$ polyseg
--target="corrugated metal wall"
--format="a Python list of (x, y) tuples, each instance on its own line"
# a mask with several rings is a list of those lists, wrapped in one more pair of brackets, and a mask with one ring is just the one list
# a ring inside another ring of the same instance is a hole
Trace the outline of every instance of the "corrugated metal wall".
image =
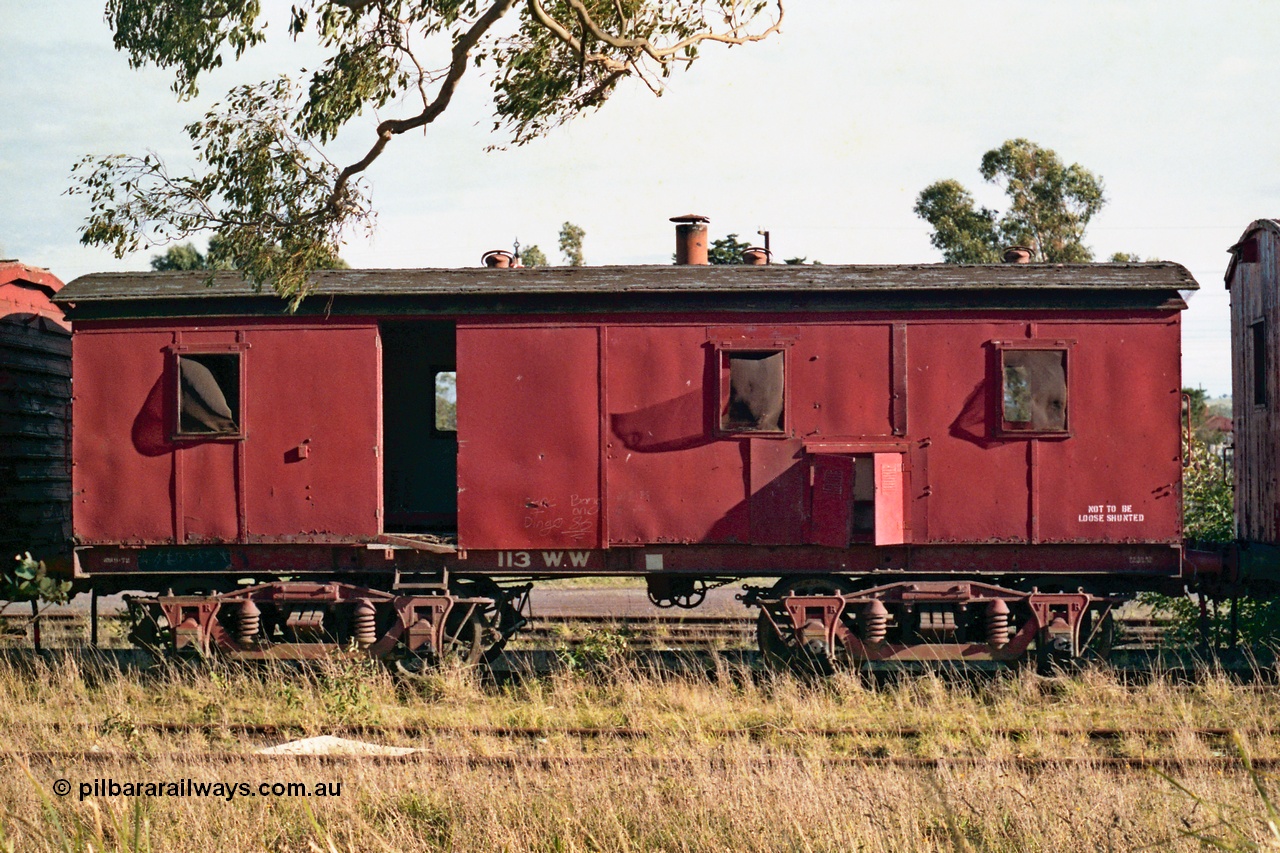
[(71, 384), (71, 339), (61, 312), (48, 301), (62, 283), (43, 270), (9, 262), (0, 262), (0, 558), (8, 562), (14, 555), (28, 550), (41, 559), (66, 550), (70, 533), (70, 476), (69, 443)]

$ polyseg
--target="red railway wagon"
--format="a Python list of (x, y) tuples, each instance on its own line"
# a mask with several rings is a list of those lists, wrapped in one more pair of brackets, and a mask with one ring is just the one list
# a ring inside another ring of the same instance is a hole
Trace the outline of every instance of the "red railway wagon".
[(708, 586), (749, 577), (782, 579), (745, 597), (761, 609), (761, 646), (780, 655), (834, 650), (861, 659), (1021, 657), (1032, 646), (1077, 654), (1106, 640), (1111, 605), (1136, 589), (1180, 587), (1195, 569), (1181, 546), (1180, 313), (1196, 281), (1177, 263), (1069, 265), (715, 266), (323, 271), (297, 314), (228, 273), (97, 274), (74, 280), (58, 297), (75, 323), (74, 510), (76, 577), (98, 589), (155, 592), (133, 602), (138, 640), (253, 657), (297, 655), (352, 642), (414, 663), (452, 651), (474, 660), (517, 630), (527, 580), (575, 574), (644, 575), (658, 604), (696, 606)]

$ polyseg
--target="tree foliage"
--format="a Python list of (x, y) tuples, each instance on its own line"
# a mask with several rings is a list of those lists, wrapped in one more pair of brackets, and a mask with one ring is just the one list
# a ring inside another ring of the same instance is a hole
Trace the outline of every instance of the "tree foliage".
[(442, 371), (435, 374), (435, 426), (437, 430), (448, 431), (457, 431), (457, 408), (456, 373), (452, 371)]
[(49, 575), (45, 563), (35, 560), (29, 552), (15, 557), (16, 564), (7, 572), (0, 572), (0, 600), (12, 602), (23, 601), (38, 601), (61, 603), (67, 601), (72, 585), (70, 581), (65, 581)]
[[(71, 192), (88, 196), (91, 212), (81, 234), (82, 243), (110, 247), (118, 256), (212, 231), (226, 240), (227, 258), (247, 278), (297, 302), (306, 294), (308, 273), (332, 258), (351, 231), (372, 227), (372, 210), (362, 176), (395, 137), (430, 126), (446, 109), (468, 70), (478, 66), (493, 92), (494, 126), (516, 144), (526, 143), (580, 113), (602, 106), (623, 79), (636, 78), (660, 95), (664, 78), (695, 61), (704, 43), (736, 45), (763, 40), (777, 31), (784, 15), (780, 0), (300, 0), (291, 9), (289, 32), (295, 39), (311, 33), (328, 55), (302, 82), (282, 77), (232, 90), (220, 105), (186, 128), (198, 165), (191, 175), (174, 174), (155, 154), (87, 157), (75, 167)], [(196, 0), (107, 0), (106, 17), (116, 42), (134, 67), (154, 65), (174, 72), (173, 90), (181, 99), (196, 96), (203, 75), (266, 40), (267, 28), (259, 0), (226, 0), (212, 5)], [(329, 160), (322, 147), (366, 111), (397, 108), (407, 97), (412, 103), (404, 116), (380, 120), (366, 154), (343, 167)]]
[(708, 260), (710, 264), (725, 265), (743, 264), (743, 252), (752, 246), (747, 242), (739, 241), (737, 233), (730, 233), (727, 237), (714, 240), (708, 249)]
[[(235, 269), (233, 262), (228, 256), (225, 244), (216, 233), (210, 239), (207, 253), (202, 253), (190, 242), (169, 246), (165, 253), (152, 256), (150, 262), (152, 269), (156, 271), (226, 271)], [(333, 256), (319, 260), (317, 269), (347, 269), (350, 265), (340, 257)]]
[(531, 245), (521, 249), (519, 255), (520, 262), (525, 267), (538, 267), (548, 265), (548, 261), (545, 255), (537, 245)]
[(225, 248), (220, 238), (216, 234), (210, 239), (207, 253), (202, 253), (190, 242), (169, 246), (165, 253), (151, 256), (151, 268), (156, 271), (223, 270), (234, 269), (225, 255)]
[(150, 260), (151, 268), (156, 271), (176, 271), (205, 270), (210, 269), (207, 257), (197, 249), (193, 243), (189, 242), (170, 246), (165, 253), (153, 255)]
[(559, 234), (559, 248), (565, 259), (566, 264), (570, 266), (581, 266), (585, 264), (583, 249), (583, 243), (585, 236), (585, 229), (567, 221), (562, 224)]
[(1187, 539), (1199, 542), (1231, 542), (1235, 536), (1234, 503), (1231, 469), (1222, 456), (1215, 453), (1203, 442), (1193, 439), (1188, 453), (1189, 461), (1183, 472), (1183, 532)]
[(1102, 179), (1078, 164), (1065, 165), (1055, 152), (1022, 138), (1010, 140), (983, 155), (979, 171), (985, 181), (1002, 187), (1010, 203), (1004, 213), (977, 205), (971, 193), (957, 180), (943, 180), (926, 187), (918, 196), (914, 211), (934, 228), (930, 240), (949, 263), (1000, 263), (1004, 247), (1016, 244), (1031, 248), (1034, 262), (1065, 263), (1092, 261), (1092, 251), (1082, 243), (1087, 225), (1106, 203)]

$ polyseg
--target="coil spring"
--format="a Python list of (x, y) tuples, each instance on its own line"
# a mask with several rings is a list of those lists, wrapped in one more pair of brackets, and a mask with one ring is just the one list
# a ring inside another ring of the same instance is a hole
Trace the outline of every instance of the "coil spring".
[(863, 610), (863, 627), (864, 641), (869, 644), (880, 643), (886, 639), (888, 631), (889, 614), (884, 604), (878, 600), (872, 600)]
[(996, 600), (988, 606), (986, 618), (987, 638), (990, 645), (998, 648), (1008, 644), (1010, 637), (1010, 615), (1007, 605), (1001, 600)]
[(366, 599), (362, 599), (356, 603), (353, 622), (354, 636), (357, 643), (362, 646), (372, 645), (377, 640), (376, 617), (376, 611), (374, 605)]
[(237, 639), (243, 643), (252, 642), (258, 635), (260, 628), (260, 610), (252, 600), (246, 600), (240, 607), (237, 624)]

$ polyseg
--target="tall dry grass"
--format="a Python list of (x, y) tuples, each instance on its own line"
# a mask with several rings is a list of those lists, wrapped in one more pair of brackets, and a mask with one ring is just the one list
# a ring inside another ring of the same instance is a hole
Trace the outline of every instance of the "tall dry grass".
[[(877, 685), (848, 674), (817, 682), (723, 671), (714, 677), (666, 676), (623, 664), (605, 675), (568, 672), (496, 686), (465, 670), (446, 670), (414, 685), (396, 681), (375, 666), (347, 661), (302, 671), (227, 667), (164, 670), (139, 676), (97, 671), (70, 660), (31, 671), (0, 665), (0, 751), (10, 756), (0, 777), (0, 824), (12, 849), (425, 850), (903, 850), (1200, 849), (1194, 830), (1265, 843), (1269, 832), (1255, 780), (1243, 771), (1188, 766), (1163, 778), (1151, 771), (1111, 769), (1094, 760), (1108, 755), (1210, 757), (1225, 747), (1194, 735), (1195, 727), (1236, 727), (1254, 755), (1279, 756), (1276, 688), (1242, 687), (1219, 675), (1188, 686), (1161, 678), (1129, 685), (1100, 670), (1047, 680), (1024, 672), (976, 680), (925, 674)], [(399, 763), (249, 755), (260, 743), (218, 728), (241, 721), (291, 724), (304, 734), (322, 734), (344, 725), (430, 726), (439, 730), (415, 738), (393, 729), (378, 735), (382, 742), (418, 747), (423, 753)], [(342, 796), (330, 798), (77, 798), (78, 783), (95, 779), (342, 782)], [(1173, 738), (1129, 737), (1099, 743), (1078, 733), (1088, 727), (1173, 728)], [(914, 756), (944, 759), (939, 767), (859, 766), (839, 763), (848, 756)], [(563, 731), (576, 726), (642, 728), (648, 736), (580, 738)], [(541, 726), (549, 730), (540, 738), (513, 738), (462, 727)], [(165, 735), (145, 726), (158, 721), (213, 724), (208, 731)], [(51, 762), (37, 757), (22, 771), (22, 754), (43, 750), (85, 751)], [(1040, 768), (1021, 768), (1016, 759), (1039, 755), (1070, 760)], [(1209, 804), (1221, 805), (1240, 838), (1212, 827), (1221, 817)], [(49, 787), (59, 778), (72, 782), (71, 796), (55, 797)], [(816, 737), (813, 727), (876, 730)], [(921, 736), (896, 737), (886, 729), (922, 728)]]

